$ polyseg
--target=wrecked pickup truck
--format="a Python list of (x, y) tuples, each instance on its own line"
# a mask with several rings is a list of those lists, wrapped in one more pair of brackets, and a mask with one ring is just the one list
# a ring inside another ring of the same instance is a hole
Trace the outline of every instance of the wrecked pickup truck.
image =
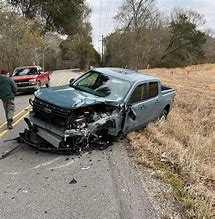
[(107, 144), (119, 137), (123, 136), (129, 132), (133, 131), (145, 126), (149, 123), (158, 119), (165, 119), (172, 107), (174, 97), (176, 93), (174, 89), (162, 86), (159, 79), (135, 72), (127, 70), (115, 68), (99, 68), (90, 70), (75, 80), (71, 79), (69, 84), (67, 85), (38, 90), (35, 94), (34, 100), (29, 100), (33, 108), (29, 115), (29, 119), (25, 119), (29, 129), (25, 129), (24, 133), (20, 133), (22, 140), (26, 143), (43, 150), (72, 154), (90, 145), (97, 145)]

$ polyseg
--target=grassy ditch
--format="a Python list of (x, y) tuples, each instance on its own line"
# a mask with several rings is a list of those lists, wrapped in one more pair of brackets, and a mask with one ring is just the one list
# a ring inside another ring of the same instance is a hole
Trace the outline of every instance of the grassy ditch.
[(159, 77), (164, 85), (174, 87), (177, 91), (177, 95), (175, 98), (174, 107), (167, 120), (164, 124), (155, 123), (150, 125), (146, 128), (138, 132), (130, 133), (128, 137), (133, 149), (137, 155), (139, 163), (151, 167), (155, 169), (157, 177), (172, 186), (172, 190), (175, 198), (185, 209), (185, 218), (213, 218), (213, 213), (215, 192), (215, 65), (208, 65), (203, 65), (191, 66), (186, 68), (168, 69), (156, 69), (144, 70), (147, 74)]

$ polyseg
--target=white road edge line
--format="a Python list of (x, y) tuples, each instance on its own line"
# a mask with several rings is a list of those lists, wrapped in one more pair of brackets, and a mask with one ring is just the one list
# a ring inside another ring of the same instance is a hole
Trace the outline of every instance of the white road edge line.
[(46, 166), (51, 164), (55, 162), (60, 159), (60, 156), (50, 161), (36, 166), (32, 168), (29, 168), (21, 172), (7, 172), (2, 174), (11, 175), (18, 175), (23, 174), (28, 171), (37, 169), (43, 166)]
[(66, 167), (70, 165), (75, 161), (73, 160), (71, 161), (66, 164), (62, 165), (52, 168), (48, 168), (47, 170), (51, 170), (58, 169)]
[(37, 169), (43, 166), (46, 166), (51, 164), (55, 162), (60, 159), (60, 156), (48, 162), (41, 164), (38, 165), (34, 167), (29, 169), (29, 170), (32, 169)]

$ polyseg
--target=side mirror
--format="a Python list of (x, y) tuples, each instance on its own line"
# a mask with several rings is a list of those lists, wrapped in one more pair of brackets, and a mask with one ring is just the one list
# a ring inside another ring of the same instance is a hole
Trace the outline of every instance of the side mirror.
[(73, 78), (72, 79), (71, 78), (69, 82), (70, 84), (76, 79)]
[(135, 121), (136, 119), (136, 114), (134, 110), (133, 110), (130, 106), (128, 110), (128, 115), (131, 119)]

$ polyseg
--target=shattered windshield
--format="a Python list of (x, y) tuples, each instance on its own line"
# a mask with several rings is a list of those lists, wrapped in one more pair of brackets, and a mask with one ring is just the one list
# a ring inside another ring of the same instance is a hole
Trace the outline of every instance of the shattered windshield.
[(89, 72), (82, 77), (76, 80), (71, 86), (72, 86), (77, 89), (87, 92), (100, 97), (105, 97), (108, 99), (118, 101), (122, 100), (126, 95), (131, 86), (131, 85), (128, 81), (115, 77), (107, 75), (102, 74), (97, 72)]
[(13, 76), (23, 76), (32, 75), (36, 75), (37, 73), (37, 69), (35, 68), (19, 68), (15, 69), (12, 75)]

